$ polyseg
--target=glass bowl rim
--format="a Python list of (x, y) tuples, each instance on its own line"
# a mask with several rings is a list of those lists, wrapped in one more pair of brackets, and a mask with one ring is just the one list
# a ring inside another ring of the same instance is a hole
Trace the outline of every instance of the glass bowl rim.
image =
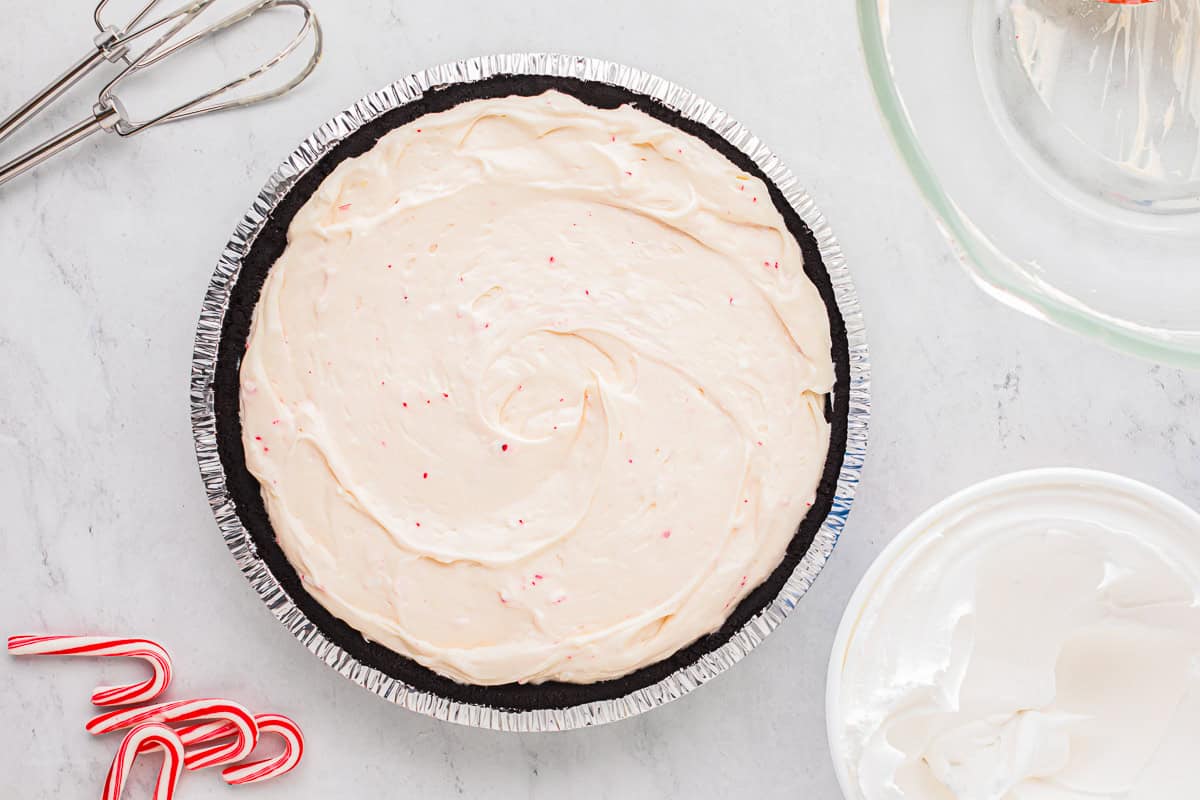
[(967, 216), (944, 187), (924, 151), (895, 79), (884, 31), (892, 0), (856, 0), (859, 32), (869, 78), (882, 118), (902, 159), (966, 270), (978, 285), (995, 299), (1054, 325), (1100, 341), (1115, 349), (1154, 361), (1181, 367), (1200, 368), (1200, 333), (1171, 331), (1144, 325), (1093, 309), (1049, 285), (1039, 288), (1023, 266), (1008, 256)]

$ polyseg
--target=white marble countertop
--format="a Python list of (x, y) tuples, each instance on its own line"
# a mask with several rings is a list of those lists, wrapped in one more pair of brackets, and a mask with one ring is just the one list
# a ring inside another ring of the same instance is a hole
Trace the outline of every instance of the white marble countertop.
[[(508, 0), (463, 0), (454, 4), (314, 0), (328, 34), (327, 58), (309, 84), (272, 108), (189, 122), (124, 141), (101, 136), (0, 191), (0, 376), (1, 632), (119, 632), (157, 636), (171, 648), (179, 669), (172, 696), (226, 695), (298, 717), (309, 735), (308, 759), (295, 774), (244, 793), (254, 797), (429, 797), (550, 798), (837, 797), (822, 721), (825, 664), (842, 607), (873, 556), (912, 516), (955, 489), (1000, 472), (1046, 464), (1087, 466), (1124, 472), (1200, 506), (1200, 377), (1122, 356), (1004, 308), (975, 288), (941, 237), (882, 129), (865, 76), (851, 3)], [(276, 163), (315, 126), (362, 94), (424, 66), (470, 55), (523, 50), (574, 52), (635, 64), (694, 89), (743, 120), (785, 158), (826, 212), (846, 250), (862, 298), (872, 350), (874, 411), (869, 462), (846, 534), (816, 586), (784, 626), (739, 666), (691, 695), (634, 721), (565, 734), (517, 736), (462, 728), (398, 709), (337, 675), (303, 650), (266, 610), (236, 570), (206, 506), (191, 447), (187, 391), (193, 328), (206, 283), (229, 232)], [(128, 674), (129, 665), (0, 658), (0, 761), (11, 798), (97, 797), (115, 744), (85, 736), (89, 690), (101, 679)], [(0, 2), (0, 109), (10, 108), (81, 53), (90, 37), (89, 4)], [(184, 777), (180, 798), (225, 797), (228, 791), (214, 774)], [(76, 121), (90, 102), (82, 91), (75, 106), (40, 121), (39, 132)], [(149, 769), (142, 768), (134, 796), (148, 796)]]

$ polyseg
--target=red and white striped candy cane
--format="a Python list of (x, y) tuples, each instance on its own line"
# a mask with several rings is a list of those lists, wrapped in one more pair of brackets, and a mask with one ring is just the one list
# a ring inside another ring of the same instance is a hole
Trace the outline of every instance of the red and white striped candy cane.
[(103, 790), (103, 800), (119, 800), (123, 791), (130, 771), (139, 753), (162, 749), (164, 759), (155, 784), (154, 800), (171, 800), (182, 772), (185, 755), (183, 744), (174, 730), (164, 724), (151, 722), (137, 726), (126, 735), (120, 746), (109, 770)]
[(207, 747), (185, 754), (184, 765), (189, 771), (241, 761), (249, 755), (257, 745), (259, 730), (253, 716), (244, 706), (229, 700), (210, 698), (198, 699), (168, 702), (140, 708), (113, 711), (95, 717), (87, 723), (86, 728), (92, 734), (99, 735), (149, 722), (178, 723), (207, 719), (219, 719), (231, 723), (237, 738), (231, 742)]
[(123, 705), (148, 702), (159, 696), (169, 685), (173, 672), (172, 660), (165, 649), (151, 640), (140, 638), (89, 636), (55, 636), (20, 635), (8, 637), (8, 651), (14, 655), (40, 655), (118, 657), (130, 657), (145, 660), (155, 672), (152, 677), (139, 683), (119, 686), (98, 687), (92, 694), (92, 703), (99, 706)]
[[(298, 725), (288, 717), (276, 714), (259, 714), (254, 716), (261, 734), (274, 733), (283, 740), (284, 750), (278, 756), (227, 767), (222, 772), (223, 779), (231, 785), (237, 785), (261, 782), (286, 774), (296, 767), (302, 758), (304, 750), (303, 735)], [(238, 732), (229, 722), (213, 722), (191, 725), (178, 729), (177, 733), (185, 746), (232, 736)]]

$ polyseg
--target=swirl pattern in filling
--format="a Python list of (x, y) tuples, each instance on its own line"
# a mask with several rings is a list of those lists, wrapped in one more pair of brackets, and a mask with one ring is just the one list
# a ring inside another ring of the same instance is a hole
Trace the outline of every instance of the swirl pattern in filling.
[(241, 370), (243, 445), (280, 545), (315, 600), (369, 638), (455, 681), (483, 685), (554, 680), (583, 683), (618, 677), (665, 658), (720, 626), (735, 606), (774, 570), (816, 494), (831, 437), (823, 406), (834, 381), (828, 313), (804, 267), (802, 253), (763, 185), (699, 139), (628, 106), (604, 111), (553, 90), (539, 96), (475, 100), (396, 128), (363, 155), (340, 163), (292, 220), (287, 246), (263, 284)]

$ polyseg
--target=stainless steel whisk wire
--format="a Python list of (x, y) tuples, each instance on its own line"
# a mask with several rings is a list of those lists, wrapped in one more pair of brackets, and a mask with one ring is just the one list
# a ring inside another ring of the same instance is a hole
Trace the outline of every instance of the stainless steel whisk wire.
[[(101, 0), (94, 13), (93, 18), (99, 32), (93, 41), (93, 48), (59, 77), (0, 123), (0, 142), (52, 103), (63, 93), (92, 71), (104, 61), (112, 62), (123, 61), (128, 64), (128, 44), (120, 41), (162, 0), (149, 0), (132, 20), (122, 27), (104, 26), (101, 15), (110, 0)], [(192, 6), (186, 6), (158, 22), (163, 24), (189, 11)]]
[[(152, 21), (141, 24), (163, 0), (148, 0), (131, 21), (121, 27), (105, 26), (101, 17), (110, 0), (100, 0), (92, 16), (100, 32), (87, 55), (0, 123), (0, 143), (103, 62), (123, 61), (126, 65), (100, 92), (90, 117), (0, 167), (0, 186), (100, 130), (108, 130), (128, 137), (156, 125), (253, 104), (281, 96), (302, 83), (317, 66), (323, 51), (323, 35), (318, 21), (307, 0), (258, 0), (171, 44), (217, 0), (194, 0)], [(246, 22), (257, 14), (276, 8), (294, 8), (302, 14), (303, 24), (288, 43), (260, 65), (146, 120), (131, 120), (116, 93), (124, 81), (192, 45)], [(313, 50), (298, 72), (281, 85), (233, 99), (221, 100), (222, 96), (271, 72), (308, 41)]]

